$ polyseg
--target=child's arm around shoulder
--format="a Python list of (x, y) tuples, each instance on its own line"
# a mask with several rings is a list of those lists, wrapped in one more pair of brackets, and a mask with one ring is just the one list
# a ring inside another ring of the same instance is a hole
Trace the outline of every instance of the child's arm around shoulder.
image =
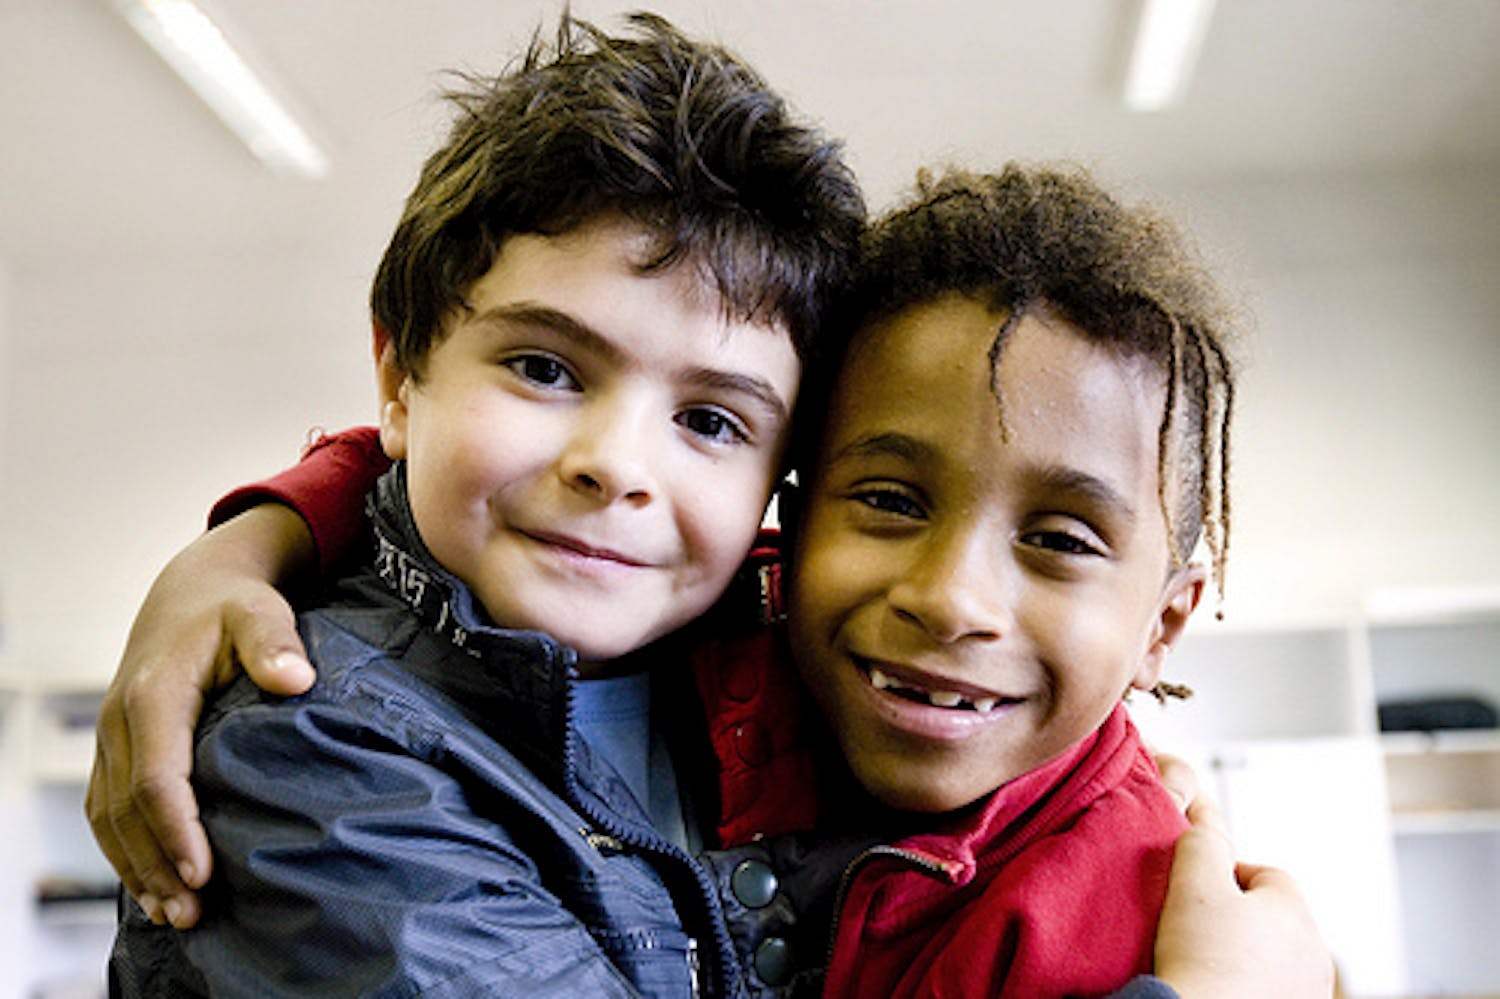
[(292, 610), (275, 587), (310, 577), (316, 564), (331, 565), (352, 545), (362, 518), (364, 495), (387, 465), (372, 428), (361, 428), (321, 439), (297, 466), (267, 481), (232, 493), (215, 508), (214, 527), (173, 558), (158, 576), (136, 616), (122, 658), (98, 716), (96, 755), (85, 807), (96, 839), (126, 888), (154, 920), (190, 927), (199, 917), (199, 901), (194, 891), (207, 881), (213, 861), (189, 783), (192, 732), (206, 693), (225, 684), (243, 668), (258, 685), (276, 694), (299, 694), (314, 678), (295, 630)]
[(391, 463), (383, 451), (376, 427), (357, 427), (334, 434), (322, 434), (307, 447), (300, 462), (266, 480), (235, 489), (215, 503), (209, 518), (210, 526), (222, 524), (247, 511), (269, 504), (280, 504), (297, 512), (305, 523), (317, 557), (317, 570), (327, 576), (356, 546), (364, 525), (364, 498)]

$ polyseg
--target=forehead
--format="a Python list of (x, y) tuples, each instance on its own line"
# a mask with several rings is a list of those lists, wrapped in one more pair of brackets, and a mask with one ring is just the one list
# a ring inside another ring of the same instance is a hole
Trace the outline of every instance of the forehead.
[(1089, 339), (1070, 323), (1044, 311), (1029, 311), (1011, 328), (997, 356), (992, 353), (1007, 315), (962, 296), (952, 295), (904, 311), (862, 332), (850, 353), (830, 416), (829, 439), (833, 449), (869, 434), (898, 434), (920, 441), (940, 458), (978, 473), (1003, 473), (1040, 464), (1073, 467), (1155, 493), (1158, 425), (1165, 398), (1164, 383), (1147, 360), (1123, 357)]
[(548, 283), (583, 290), (594, 284), (626, 278), (654, 279), (667, 276), (687, 294), (702, 296), (701, 306), (717, 305), (712, 289), (695, 270), (680, 263), (664, 268), (651, 267), (662, 255), (662, 236), (651, 229), (620, 216), (604, 215), (556, 233), (529, 232), (511, 233), (504, 238), (480, 284), (496, 285)]
[(675, 313), (695, 315), (703, 324), (727, 332), (754, 328), (794, 347), (792, 333), (782, 316), (761, 315), (745, 316), (727, 299), (707, 262), (691, 254), (668, 258), (670, 235), (619, 215), (604, 215), (558, 233), (515, 233), (504, 238), (488, 270), (466, 291), (465, 300), (472, 309), (489, 300), (537, 297), (566, 306), (569, 312), (605, 325), (623, 297), (650, 295), (668, 304)]
[(780, 297), (765, 290), (775, 270), (766, 263), (753, 239), (685, 239), (674, 230), (608, 211), (560, 231), (512, 233), (503, 239), (489, 269), (475, 285), (499, 280), (535, 282), (542, 279), (557, 287), (571, 286), (583, 305), (601, 297), (606, 308), (608, 293), (596, 290), (606, 280), (631, 279), (638, 283), (672, 286), (672, 293), (702, 313), (742, 327), (758, 327), (795, 343), (795, 334)]

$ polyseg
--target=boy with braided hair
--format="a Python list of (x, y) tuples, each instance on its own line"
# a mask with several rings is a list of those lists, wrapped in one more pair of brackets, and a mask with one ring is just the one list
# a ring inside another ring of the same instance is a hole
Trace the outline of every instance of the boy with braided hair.
[(820, 446), (797, 462), (806, 487), (792, 551), (789, 615), (792, 657), (861, 786), (917, 832), (863, 853), (845, 872), (825, 995), (1101, 995), (1148, 971), (1175, 842), (1185, 826), (1120, 702), (1129, 690), (1182, 693), (1162, 680), (1164, 662), (1198, 604), (1210, 572), (1191, 558), (1203, 535), (1221, 587), (1228, 526), (1227, 467), (1233, 380), (1225, 351), (1229, 326), (1214, 287), (1165, 220), (1121, 205), (1082, 173), (1011, 166), (992, 176), (956, 173), (922, 185), (915, 202), (878, 222), (867, 237), (845, 321), (856, 330), (833, 375), (808, 383), (833, 385)]

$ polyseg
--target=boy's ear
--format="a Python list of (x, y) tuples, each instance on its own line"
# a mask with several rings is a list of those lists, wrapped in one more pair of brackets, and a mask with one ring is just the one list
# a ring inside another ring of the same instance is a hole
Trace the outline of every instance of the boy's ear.
[(1208, 571), (1203, 565), (1194, 563), (1174, 571), (1165, 588), (1140, 666), (1132, 684), (1136, 689), (1151, 690), (1159, 682), (1167, 657), (1183, 634), (1187, 624), (1200, 601), (1208, 580)]
[(378, 321), (372, 321), (372, 336), (373, 356), (378, 366), (383, 354), (393, 343), (393, 338), (390, 332)]
[(377, 323), (374, 335), (378, 385), (381, 403), (380, 438), (383, 450), (393, 460), (406, 458), (408, 403), (411, 377), (396, 362), (394, 342)]

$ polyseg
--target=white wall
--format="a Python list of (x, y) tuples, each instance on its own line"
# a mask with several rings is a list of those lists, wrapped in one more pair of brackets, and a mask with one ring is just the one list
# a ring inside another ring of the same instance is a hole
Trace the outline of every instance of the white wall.
[(18, 669), (106, 676), (112, 671), (132, 614), (159, 563), (200, 529), (208, 506), (226, 487), (294, 461), (311, 426), (336, 427), (373, 418), (375, 405), (363, 301), (367, 263), (291, 246), (280, 255), (213, 253), (194, 256), (70, 261), (67, 267), (33, 267), (15, 274), (11, 294), (8, 378), (2, 394), (5, 471), (0, 487), (0, 549), (4, 551), (10, 640), (6, 659)]
[[(11, 270), (0, 259), (0, 662), (4, 661), (10, 624), (13, 616), (8, 598), (15, 581), (14, 573), (7, 568), (13, 560), (8, 548), (7, 533), (4, 526), (7, 521), (6, 484), (11, 476), (8, 463), (8, 450), (10, 419), (10, 407), (8, 403), (14, 378), (15, 365), (10, 353), (11, 303)], [(2, 783), (7, 763), (6, 758), (0, 757), (0, 783)], [(5, 745), (3, 733), (0, 733), (0, 749)]]
[(1399, 588), (1493, 589), (1500, 580), (1500, 461), (1495, 460), (1500, 412), (1500, 185), (1492, 175), (1423, 173), (1230, 183), (1188, 187), (1173, 193), (1198, 231), (1224, 254), (1223, 269), (1245, 289), (1256, 323), (1245, 347), (1234, 463), (1235, 535), (1230, 556), (1228, 620), (1239, 625), (1336, 620), (1358, 611), (1369, 591)]

